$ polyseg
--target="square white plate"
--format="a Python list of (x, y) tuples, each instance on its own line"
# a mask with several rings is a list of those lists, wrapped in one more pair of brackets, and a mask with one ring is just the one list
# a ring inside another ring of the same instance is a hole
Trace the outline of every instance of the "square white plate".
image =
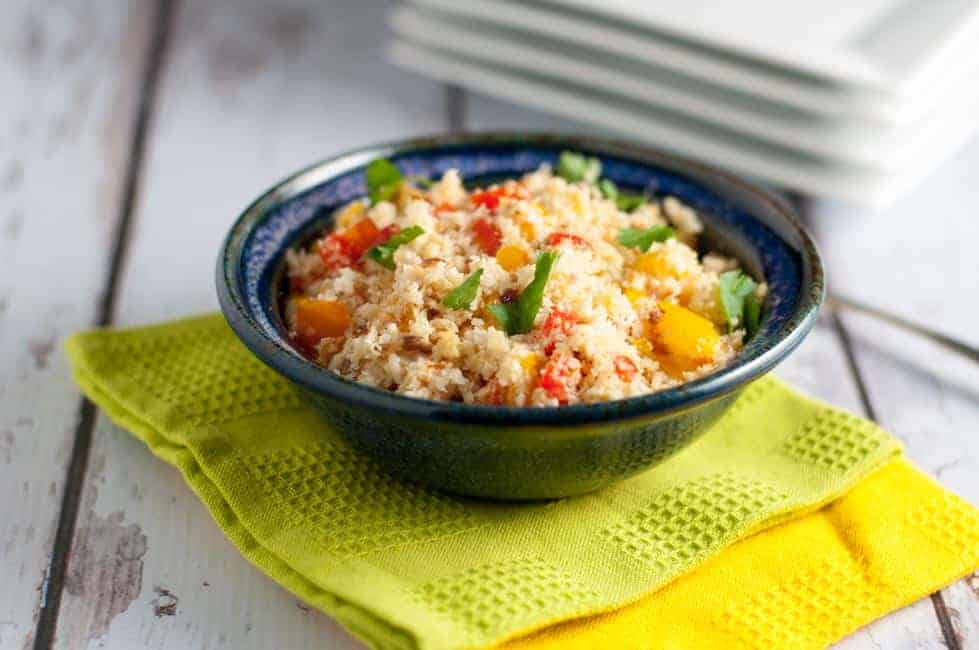
[(569, 46), (586, 48), (588, 58), (602, 52), (666, 71), (682, 74), (693, 80), (706, 82), (778, 105), (812, 114), (859, 122), (879, 122), (885, 124), (904, 124), (919, 120), (938, 105), (936, 97), (959, 85), (976, 82), (972, 70), (979, 61), (979, 48), (972, 48), (953, 65), (946, 65), (931, 81), (927, 92), (915, 93), (908, 97), (836, 83), (717, 51), (707, 49), (625, 23), (605, 20), (577, 11), (530, 2), (518, 3), (495, 0), (413, 0), (416, 4), (518, 30), (530, 36), (543, 35)]
[[(617, 134), (740, 172), (780, 186), (819, 196), (834, 197), (867, 207), (884, 208), (911, 187), (948, 153), (948, 149), (916, 162), (916, 166), (899, 174), (889, 174), (834, 164), (763, 143), (683, 116), (650, 107), (623, 106), (616, 98), (572, 83), (523, 74), (515, 70), (476, 62), (396, 39), (389, 45), (388, 56), (393, 63), (422, 74), (573, 119), (599, 125)], [(950, 142), (960, 143), (964, 138), (955, 136)]]
[(821, 0), (817, 3), (800, 0), (743, 0), (731, 3), (712, 0), (604, 0), (600, 3), (589, 0), (550, 0), (536, 3), (579, 10), (592, 15), (638, 23), (710, 47), (716, 47), (844, 83), (859, 85), (904, 95), (927, 84), (928, 76), (952, 63), (974, 44), (979, 22), (979, 4), (972, 0)]
[(951, 96), (943, 97), (943, 106), (926, 119), (903, 127), (863, 124), (817, 117), (810, 114), (789, 110), (708, 84), (695, 82), (681, 75), (607, 56), (583, 57), (581, 50), (547, 38), (528, 38), (525, 34), (455, 15), (403, 7), (392, 13), (389, 22), (394, 31), (412, 42), (500, 66), (571, 81), (598, 90), (618, 95), (626, 102), (641, 102), (737, 131), (769, 143), (843, 163), (878, 170), (898, 172), (929, 152), (960, 122), (979, 122), (979, 84), (963, 85)]

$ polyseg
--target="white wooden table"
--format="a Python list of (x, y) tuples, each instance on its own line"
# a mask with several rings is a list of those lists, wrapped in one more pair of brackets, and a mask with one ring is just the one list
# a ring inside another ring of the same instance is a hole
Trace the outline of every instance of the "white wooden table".
[[(45, 6), (29, 0), (6, 0), (0, 27), (0, 576), (0, 648), (354, 648), (360, 645), (327, 618), (307, 608), (239, 556), (177, 474), (83, 400), (70, 380), (60, 341), (72, 331), (99, 324), (132, 325), (215, 309), (212, 269), (219, 239), (239, 210), (264, 187), (306, 163), (363, 143), (459, 128), (592, 129), (460, 92), (397, 71), (381, 60), (383, 4), (350, 0), (269, 2), (66, 0)], [(878, 216), (816, 203), (808, 215), (827, 259), (831, 288), (977, 344), (979, 313), (979, 140), (974, 140), (901, 205)], [(778, 372), (813, 394), (876, 419), (905, 442), (910, 457), (968, 500), (979, 503), (979, 369), (922, 340), (865, 318), (829, 310), (809, 340)], [(859, 631), (839, 645), (846, 648), (979, 647), (979, 576), (974, 575)]]

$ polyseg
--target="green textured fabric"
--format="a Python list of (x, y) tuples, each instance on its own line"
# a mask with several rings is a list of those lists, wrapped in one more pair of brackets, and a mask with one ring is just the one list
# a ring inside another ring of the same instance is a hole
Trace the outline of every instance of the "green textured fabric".
[(554, 502), (512, 505), (454, 498), (395, 481), (350, 448), (298, 399), (291, 386), (251, 356), (217, 314), (145, 328), (76, 334), (66, 344), (78, 384), (111, 418), (145, 442), (156, 455), (178, 468), (226, 534), (250, 561), (299, 597), (337, 619), (353, 633), (378, 648), (458, 648), (487, 646), (554, 622), (614, 608), (647, 594), (744, 536), (826, 504), (900, 452), (899, 443), (871, 423), (803, 397), (771, 377), (754, 383), (710, 432), (658, 468), (596, 494)]

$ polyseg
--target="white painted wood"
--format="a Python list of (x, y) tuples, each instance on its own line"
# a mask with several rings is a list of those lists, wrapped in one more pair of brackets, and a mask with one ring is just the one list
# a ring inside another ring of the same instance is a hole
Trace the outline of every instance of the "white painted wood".
[(848, 369), (846, 359), (837, 337), (827, 319), (821, 318), (812, 333), (788, 359), (776, 368), (775, 374), (808, 394), (855, 413), (862, 413), (862, 408), (856, 384)]
[(978, 134), (964, 145), (913, 192), (891, 208), (877, 213), (859, 211), (836, 204), (819, 205), (814, 216), (819, 242), (829, 270), (831, 289), (907, 317), (979, 346), (979, 329), (976, 324), (979, 308), (974, 298), (979, 292), (979, 260), (975, 243), (979, 238), (979, 141)]
[[(381, 60), (383, 6), (348, 0), (327, 3), (252, 1), (233, 4), (214, 1), (181, 3), (150, 134), (131, 247), (121, 284), (117, 322), (126, 325), (160, 320), (216, 308), (212, 271), (221, 237), (237, 214), (267, 186), (302, 166), (351, 147), (446, 129), (445, 97), (439, 85), (406, 76)], [(239, 556), (177, 473), (150, 455), (144, 446), (99, 416), (75, 545), (85, 552), (73, 553), (69, 571), (77, 586), (64, 594), (55, 647), (70, 648), (352, 648), (361, 646), (328, 618), (305, 606)], [(100, 570), (122, 540), (131, 559), (114, 571)], [(155, 616), (156, 607), (171, 602), (154, 591), (160, 586), (178, 597), (175, 615)]]
[(0, 21), (0, 278), (0, 585), (0, 650), (30, 646), (60, 509), (63, 485), (76, 425), (81, 394), (71, 383), (61, 344), (67, 334), (93, 324), (106, 275), (142, 67), (149, 17), (141, 3), (72, 1), (42, 6), (28, 0), (7, 0)]
[[(979, 160), (979, 137), (965, 147), (907, 200), (884, 214), (868, 218), (831, 205), (816, 210), (815, 221), (829, 269), (831, 289), (881, 307), (976, 345), (979, 339), (976, 328), (979, 264), (975, 258), (979, 229), (975, 206), (979, 200), (976, 171)], [(879, 421), (905, 443), (908, 456), (971, 504), (979, 503), (979, 367), (923, 339), (867, 317), (844, 313), (843, 321), (851, 334), (856, 358)], [(944, 599), (955, 615), (950, 616), (964, 647), (979, 647), (979, 603), (975, 577), (943, 591)]]
[(979, 646), (979, 601), (979, 570), (942, 591), (948, 609), (951, 622), (953, 626), (959, 634), (963, 648), (971, 648)]
[(405, 74), (382, 59), (384, 6), (348, 0), (320, 3), (303, 0), (271, 3), (252, 0), (230, 6), (216, 0), (182, 4), (155, 122), (134, 231), (134, 244), (123, 279), (119, 322), (143, 323), (217, 308), (212, 271), (221, 239), (242, 210), (266, 188), (302, 167), (345, 150), (383, 141), (446, 130), (445, 96), (440, 85)]

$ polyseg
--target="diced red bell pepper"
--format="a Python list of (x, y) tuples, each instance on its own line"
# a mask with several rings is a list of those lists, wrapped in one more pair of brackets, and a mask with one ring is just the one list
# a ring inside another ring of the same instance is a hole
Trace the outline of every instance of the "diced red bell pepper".
[(538, 386), (544, 390), (546, 394), (555, 399), (561, 404), (567, 404), (581, 380), (581, 362), (573, 356), (567, 355), (557, 355), (549, 360), (540, 373)]
[(487, 208), (491, 212), (495, 212), (498, 208), (502, 198), (525, 198), (527, 194), (523, 187), (515, 182), (508, 182), (504, 184), (484, 190), (477, 190), (470, 195), (470, 201), (477, 207), (482, 206)]
[(343, 231), (342, 236), (350, 245), (354, 251), (361, 251), (358, 257), (375, 244), (381, 233), (370, 218), (365, 218)]
[(473, 192), (470, 199), (474, 206), (478, 206), (486, 207), (490, 212), (494, 212), (499, 208), (500, 198), (504, 195), (504, 191), (502, 187), (492, 188), (492, 189)]
[(488, 255), (495, 255), (501, 246), (502, 240), (502, 235), (500, 229), (494, 224), (485, 219), (478, 219), (473, 224), (472, 228), (477, 245)]
[(385, 243), (394, 235), (401, 231), (397, 225), (392, 224), (380, 230), (380, 231), (372, 246), (377, 246)]
[(557, 338), (563, 338), (568, 336), (575, 325), (580, 322), (578, 317), (574, 314), (560, 309), (556, 307), (552, 307), (542, 327), (542, 331), (545, 338), (549, 340), (545, 346), (545, 353), (549, 355), (553, 352), (557, 342)]
[(589, 245), (587, 241), (581, 237), (573, 234), (561, 232), (557, 232), (550, 235), (547, 241), (548, 245), (553, 246), (559, 246), (562, 242), (567, 241), (574, 245), (579, 246), (586, 247)]
[(619, 355), (614, 358), (613, 362), (616, 374), (625, 382), (631, 382), (637, 373), (638, 369), (633, 361), (624, 355)]
[(332, 233), (318, 243), (317, 251), (327, 270), (332, 271), (354, 265), (364, 251), (355, 248), (341, 233)]
[(356, 266), (361, 257), (372, 247), (383, 243), (398, 231), (398, 226), (391, 225), (379, 230), (370, 218), (365, 218), (345, 230), (331, 234), (320, 242), (317, 251), (327, 269), (333, 271), (342, 268)]

